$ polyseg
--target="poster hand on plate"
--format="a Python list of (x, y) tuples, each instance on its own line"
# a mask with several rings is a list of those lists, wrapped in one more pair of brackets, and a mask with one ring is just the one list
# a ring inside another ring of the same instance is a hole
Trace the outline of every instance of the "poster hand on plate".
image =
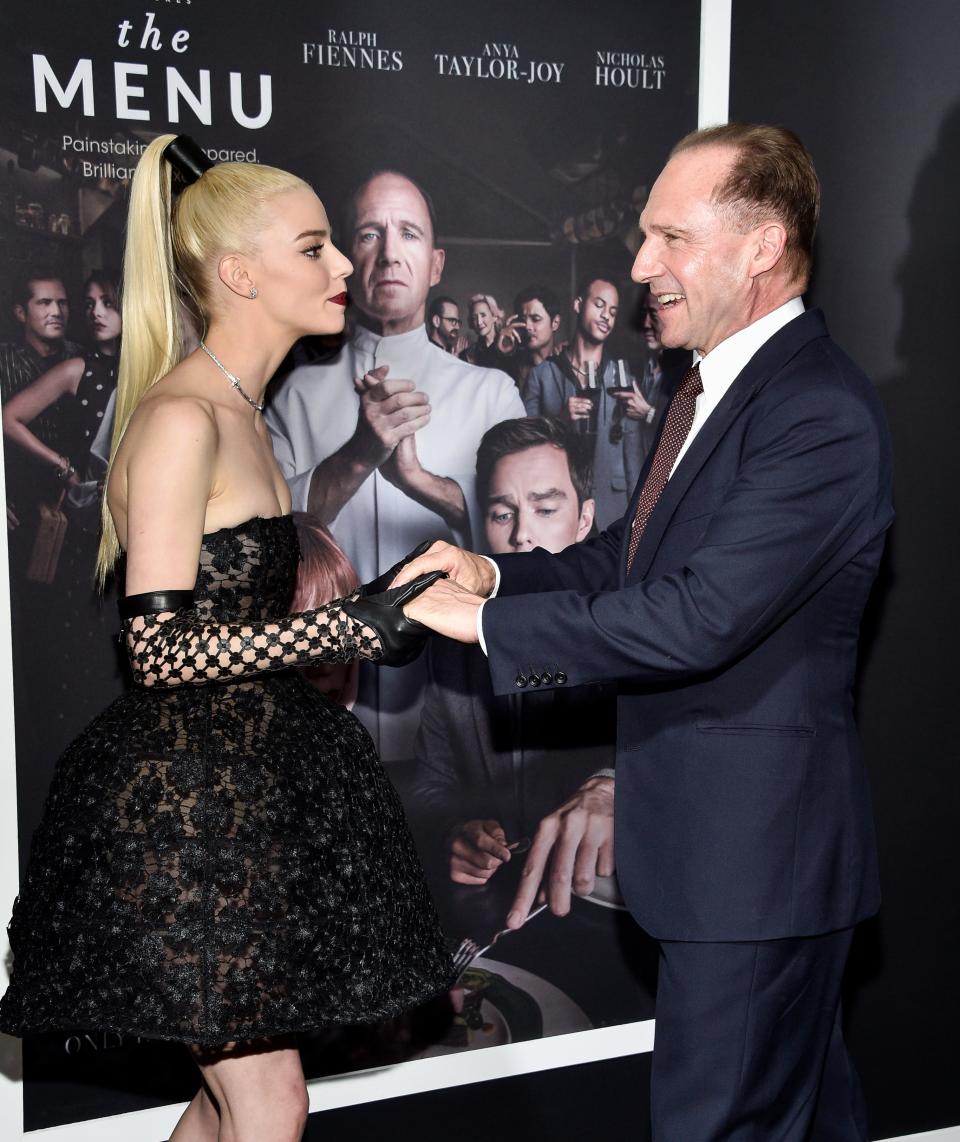
[(569, 912), (571, 894), (588, 896), (594, 889), (597, 876), (611, 876), (614, 871), (614, 780), (607, 777), (590, 777), (569, 800), (541, 821), (522, 872), (519, 887), (507, 918), (507, 926), (512, 929), (523, 926), (535, 901), (546, 902), (555, 915), (562, 916)]

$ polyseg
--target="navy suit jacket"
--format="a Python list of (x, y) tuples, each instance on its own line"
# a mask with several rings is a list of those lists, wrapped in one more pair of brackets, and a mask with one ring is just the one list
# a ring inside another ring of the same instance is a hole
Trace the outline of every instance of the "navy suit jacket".
[(635, 918), (656, 938), (681, 940), (756, 940), (818, 934), (853, 924), (876, 910), (879, 902), (876, 853), (868, 792), (853, 715), (852, 695), (859, 624), (892, 517), (889, 439), (879, 402), (870, 381), (830, 338), (820, 311), (807, 311), (780, 330), (752, 357), (700, 431), (669, 481), (646, 527), (629, 575), (626, 570), (626, 541), (637, 493), (625, 517), (598, 537), (552, 556), (543, 551), (500, 557), (501, 593), (484, 606), (483, 627), (495, 693), (512, 692), (534, 665), (567, 686), (611, 680), (619, 683), (615, 854), (620, 887)]

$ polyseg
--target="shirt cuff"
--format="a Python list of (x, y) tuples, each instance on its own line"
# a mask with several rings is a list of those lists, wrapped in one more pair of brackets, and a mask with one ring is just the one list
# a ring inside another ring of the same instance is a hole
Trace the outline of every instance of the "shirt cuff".
[(501, 580), (501, 573), (498, 564), (488, 556), (482, 555), (480, 557), (484, 559), (490, 564), (494, 571), (495, 577), (494, 585), (487, 598), (494, 598), (498, 593)]
[[(486, 599), (478, 609), (476, 619), (476, 630), (479, 645), (485, 656), (488, 654), (482, 628), (482, 619), (483, 609), (486, 604)], [(484, 555), (479, 556), (486, 560), (493, 568), (495, 576), (495, 580), (494, 585), (489, 594), (488, 599), (496, 596), (499, 589), (501, 577), (499, 566), (491, 559)]]
[(478, 643), (485, 656), (488, 654), (482, 628), (482, 616), (484, 607), (486, 604), (486, 599), (480, 606), (477, 611), (476, 622), (476, 628)]

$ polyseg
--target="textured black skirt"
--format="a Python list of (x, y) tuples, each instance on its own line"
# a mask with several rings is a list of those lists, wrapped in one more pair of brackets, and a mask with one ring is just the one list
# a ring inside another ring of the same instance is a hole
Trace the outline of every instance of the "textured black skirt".
[(58, 766), (9, 931), (15, 963), (11, 985), (0, 1003), (0, 1030), (15, 1035), (61, 1029), (97, 1029), (212, 1046), (331, 1025), (382, 1021), (425, 1000), (451, 984), (451, 966), (400, 804), (365, 730), (353, 715), (317, 693), (292, 671), (237, 682), (132, 691), (115, 701), (71, 744)]

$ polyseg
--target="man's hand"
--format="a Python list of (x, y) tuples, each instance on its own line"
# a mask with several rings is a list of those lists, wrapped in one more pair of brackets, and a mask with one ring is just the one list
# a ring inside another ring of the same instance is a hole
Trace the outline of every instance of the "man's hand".
[(417, 391), (414, 381), (403, 379), (387, 379), (388, 366), (383, 365), (371, 371), (353, 383), (360, 398), (360, 414), (352, 442), (358, 456), (372, 467), (378, 467), (388, 459), (401, 440), (411, 436), (430, 422), (430, 410), (428, 394)]
[[(440, 579), (415, 598), (404, 605), (403, 610), (407, 618), (417, 621), (437, 633), (464, 643), (471, 644), (478, 642), (477, 623), (477, 611), (484, 601), (481, 597), (471, 593), (448, 579)], [(397, 577), (397, 583), (405, 579), (408, 568)], [(420, 562), (416, 560), (407, 567)]]
[(617, 392), (612, 394), (614, 398), (620, 402), (625, 416), (631, 420), (648, 421), (654, 409), (638, 390), (630, 392)]
[[(585, 897), (594, 890), (596, 876), (611, 876), (614, 872), (614, 780), (604, 777), (590, 778), (569, 800), (541, 822), (523, 868), (519, 888), (507, 918), (507, 926), (515, 929), (523, 925), (542, 887), (551, 911), (560, 916), (569, 913), (571, 892)], [(543, 884), (548, 869), (547, 883)]]
[(472, 885), (484, 885), (501, 866), (511, 858), (511, 853), (506, 843), (506, 835), (498, 820), (470, 820), (453, 829), (448, 842), (450, 879), (456, 883)]
[(588, 419), (594, 404), (591, 399), (587, 397), (570, 396), (567, 401), (567, 413), (570, 420), (573, 421)]
[(445, 570), (451, 579), (469, 592), (482, 598), (488, 597), (496, 582), (495, 571), (488, 560), (443, 541), (436, 541), (426, 553), (407, 565), (396, 578), (393, 585), (398, 586), (431, 570)]

